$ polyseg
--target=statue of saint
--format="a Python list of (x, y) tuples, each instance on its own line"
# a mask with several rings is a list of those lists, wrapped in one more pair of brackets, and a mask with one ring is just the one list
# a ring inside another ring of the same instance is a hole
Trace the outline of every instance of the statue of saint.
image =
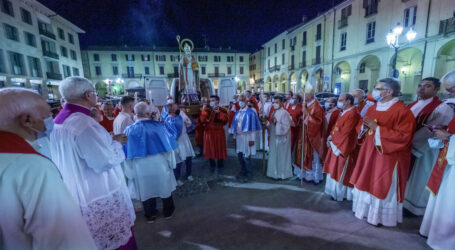
[(199, 79), (199, 66), (197, 61), (195, 57), (191, 54), (194, 47), (191, 40), (185, 39), (180, 43), (180, 48), (184, 47), (183, 48), (184, 54), (179, 63), (179, 90), (182, 95), (182, 103), (199, 103), (198, 92), (200, 92)]

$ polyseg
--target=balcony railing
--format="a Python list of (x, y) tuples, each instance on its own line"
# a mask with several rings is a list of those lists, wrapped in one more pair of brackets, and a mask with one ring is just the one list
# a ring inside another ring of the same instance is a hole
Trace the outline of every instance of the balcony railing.
[(225, 73), (210, 73), (209, 72), (208, 77), (225, 77)]
[(62, 80), (63, 79), (62, 74), (51, 72), (46, 72), (46, 75), (48, 79), (58, 80)]
[(306, 61), (302, 61), (304, 62), (299, 63), (299, 67), (300, 69), (306, 67)]
[(56, 36), (57, 35), (53, 34), (53, 32), (40, 28), (39, 29), (39, 33), (42, 35), (52, 39), (56, 40)]
[(51, 51), (43, 50), (43, 56), (50, 57), (50, 58), (59, 59), (59, 55), (56, 53)]
[(453, 17), (445, 20), (441, 20), (440, 23), (439, 30), (439, 34), (444, 35), (454, 32), (455, 32), (455, 18)]
[(295, 65), (293, 64), (289, 65), (288, 68), (289, 72), (290, 70), (294, 70), (295, 69)]
[(279, 71), (281, 67), (280, 65), (277, 65), (273, 66), (269, 68), (269, 72), (272, 72)]
[(179, 77), (179, 74), (177, 73), (171, 73), (167, 74), (167, 77), (170, 78), (175, 78)]
[(348, 18), (346, 17), (341, 19), (338, 21), (338, 29), (344, 28), (344, 27), (348, 26)]
[(312, 60), (312, 64), (315, 65), (317, 65), (321, 63), (321, 59), (319, 58), (315, 58)]
[(142, 78), (142, 74), (122, 74), (122, 78)]

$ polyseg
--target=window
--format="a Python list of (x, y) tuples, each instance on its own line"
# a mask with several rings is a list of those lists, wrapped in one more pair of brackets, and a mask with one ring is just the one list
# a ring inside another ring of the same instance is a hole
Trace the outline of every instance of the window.
[(285, 39), (283, 39), (282, 42), (282, 48), (284, 51), (285, 47)]
[(277, 53), (277, 44), (275, 42), (274, 47), (274, 53)]
[(166, 55), (156, 55), (156, 61), (166, 61)]
[(206, 68), (207, 67), (203, 66), (201, 68), (201, 74), (205, 75), (206, 73)]
[(111, 61), (117, 61), (117, 55), (115, 54), (111, 54)]
[(270, 59), (268, 59), (268, 68), (270, 68)]
[(79, 69), (75, 67), (72, 68), (73, 72), (73, 76), (79, 76)]
[(268, 47), (268, 56), (270, 56), (270, 47)]
[(370, 43), (374, 42), (375, 32), (375, 22), (371, 22), (367, 24), (367, 35), (366, 42), (367, 44)]
[(214, 67), (215, 73), (215, 74), (219, 74), (219, 67), (217, 66)]
[(149, 75), (150, 73), (149, 67), (147, 65), (145, 68), (144, 66), (144, 71), (145, 75)]
[(302, 66), (300, 67), (306, 67), (306, 51), (305, 49), (302, 53)]
[(275, 55), (274, 60), (274, 65), (277, 65), (277, 57)]
[(76, 60), (77, 60), (77, 55), (75, 51), (74, 50), (70, 50), (71, 59)]
[(103, 73), (101, 71), (101, 67), (99, 66), (95, 66), (95, 71), (97, 76), (99, 76)]
[(11, 1), (7, 0), (0, 0), (1, 2), (1, 8), (2, 12), (9, 15), (14, 17), (13, 7)]
[(174, 66), (173, 69), (174, 75), (178, 76), (178, 66)]
[(134, 78), (135, 76), (134, 71), (134, 67), (132, 66), (127, 66), (127, 76), (131, 78)]
[(2, 73), (6, 73), (6, 68), (3, 58), (3, 52), (4, 51), (0, 50), (0, 72)]
[(160, 75), (164, 75), (164, 66), (159, 66), (159, 71)]
[(302, 45), (302, 46), (306, 46), (307, 44), (307, 32), (305, 32), (307, 31), (303, 32)]
[(378, 11), (378, 4), (379, 0), (363, 0), (363, 7), (365, 10), (365, 17), (367, 17), (371, 15), (376, 14)]
[(342, 51), (346, 50), (346, 44), (347, 32), (343, 32), (341, 35), (340, 44), (340, 51)]
[(31, 25), (33, 24), (32, 20), (31, 13), (23, 8), (20, 8), (21, 11), (21, 15), (22, 21)]
[(71, 44), (74, 44), (74, 38), (72, 34), (68, 33), (68, 39)]
[(207, 62), (208, 61), (208, 57), (206, 56), (198, 56), (198, 60), (201, 62)]
[(416, 22), (417, 6), (413, 6), (413, 7), (405, 9), (404, 12), (404, 27), (407, 27), (414, 26)]
[(28, 56), (29, 67), (31, 74), (32, 77), (42, 77), (42, 73), (40, 61), (38, 58)]
[(99, 61), (100, 59), (99, 58), (99, 54), (95, 54), (93, 55), (94, 57), (94, 61)]
[(365, 73), (365, 69), (366, 65), (365, 63), (361, 63), (359, 69), (359, 73)]
[(177, 55), (170, 55), (170, 61), (172, 62), (176, 62), (180, 61), (180, 56), (179, 55), (175, 56)]
[(294, 66), (294, 55), (292, 55), (291, 58), (291, 64), (293, 68)]
[(150, 55), (146, 55), (148, 54), (144, 55), (141, 55), (142, 62), (143, 61), (150, 61)]
[(24, 35), (26, 44), (33, 47), (36, 47), (36, 39), (34, 35), (28, 32), (24, 31)]
[(58, 35), (60, 39), (65, 40), (65, 34), (63, 30), (64, 29), (58, 28)]
[(10, 62), (12, 67), (12, 73), (16, 75), (26, 75), (25, 67), (24, 62), (23, 55), (21, 54), (9, 51)]
[(233, 62), (234, 61), (234, 57), (232, 56), (227, 56), (227, 62)]
[(4, 22), (5, 35), (7, 38), (15, 41), (19, 41), (19, 37), (18, 30), (17, 28), (12, 26), (5, 23)]
[(285, 55), (283, 52), (282, 56), (282, 60), (281, 64), (284, 65), (285, 63)]
[(134, 61), (135, 59), (134, 55), (133, 54), (129, 55), (130, 54), (125, 54), (125, 57), (126, 61)]
[(244, 61), (244, 57), (242, 56), (240, 56), (239, 59), (240, 62), (243, 62)]
[(230, 75), (232, 74), (232, 70), (231, 66), (228, 66), (227, 69), (227, 74)]
[(341, 19), (345, 19), (349, 17), (350, 15), (351, 17), (352, 9), (352, 5), (350, 5), (342, 9), (341, 14)]
[(112, 66), (112, 69), (113, 75), (119, 75), (118, 70), (118, 66)]
[(244, 67), (242, 66), (240, 66), (239, 72), (240, 74), (244, 74)]
[(316, 37), (316, 41), (320, 40), (321, 39), (322, 29), (322, 24), (318, 24), (317, 26)]
[[(68, 57), (68, 52), (66, 47), (61, 46), (61, 55), (64, 57)], [(99, 61), (99, 58), (98, 59)]]
[(71, 76), (71, 69), (70, 67), (66, 65), (62, 65), (64, 78)]
[(221, 61), (221, 57), (219, 56), (214, 56), (214, 61), (216, 62), (220, 62)]
[(320, 64), (321, 62), (321, 46), (316, 46), (316, 57), (315, 64)]

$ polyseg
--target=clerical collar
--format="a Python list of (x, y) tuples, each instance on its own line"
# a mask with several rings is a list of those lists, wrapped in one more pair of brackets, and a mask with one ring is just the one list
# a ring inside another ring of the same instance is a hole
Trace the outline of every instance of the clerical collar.
[(385, 111), (387, 110), (399, 100), (396, 96), (395, 98), (391, 99), (391, 100), (384, 103), (380, 102), (381, 101), (377, 102), (377, 105), (376, 110), (379, 111)]
[(309, 104), (308, 102), (307, 107), (309, 107), (314, 103), (316, 99), (313, 99)]
[(433, 101), (434, 97), (430, 97), (432, 98), (422, 99), (418, 99), (418, 102), (420, 102), (423, 103), (421, 102), (428, 104), (426, 103), (431, 103), (429, 102)]

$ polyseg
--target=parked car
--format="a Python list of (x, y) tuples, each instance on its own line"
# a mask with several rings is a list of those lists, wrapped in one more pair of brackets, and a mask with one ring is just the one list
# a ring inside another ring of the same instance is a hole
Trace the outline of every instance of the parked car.
[(339, 95), (333, 93), (327, 92), (319, 92), (315, 94), (315, 96), (322, 106), (328, 98), (333, 97), (337, 99), (338, 99)]

